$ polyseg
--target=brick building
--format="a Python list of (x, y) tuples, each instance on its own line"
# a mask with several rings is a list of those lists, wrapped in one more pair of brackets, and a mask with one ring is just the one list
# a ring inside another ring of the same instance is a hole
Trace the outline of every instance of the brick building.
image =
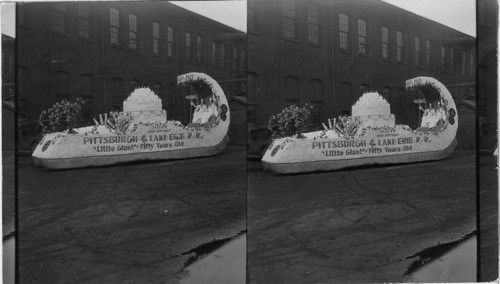
[[(151, 2), (88, 2), (26, 3), (17, 5), (18, 93), (18, 116), (21, 121), (31, 121), (37, 119), (41, 110), (48, 108), (61, 99), (75, 99), (81, 96), (85, 102), (84, 110), (86, 118), (90, 119), (100, 113), (121, 109), (123, 101), (137, 85), (150, 87), (161, 97), (169, 119), (175, 119), (185, 123), (190, 120), (190, 103), (185, 98), (191, 91), (176, 86), (176, 76), (189, 72), (205, 72), (219, 82), (230, 101), (232, 95), (238, 94), (246, 82), (246, 34), (242, 32), (164, 1)], [(245, 125), (239, 125), (239, 132), (245, 135)]]
[(3, 150), (10, 150), (14, 149), (15, 117), (15, 39), (2, 33), (2, 144)]
[(266, 125), (270, 116), (290, 104), (302, 104), (308, 102), (313, 105), (313, 123), (317, 125), (329, 118), (344, 114), (350, 114), (350, 107), (364, 91), (377, 91), (387, 98), (390, 103), (397, 122), (415, 127), (418, 123), (418, 110), (411, 95), (405, 95), (404, 83), (407, 79), (419, 76), (433, 76), (447, 86), (457, 102), (470, 96), (475, 88), (475, 38), (379, 0), (333, 0), (329, 1), (313, 0), (284, 0), (278, 1), (248, 0), (248, 107), (249, 127)]

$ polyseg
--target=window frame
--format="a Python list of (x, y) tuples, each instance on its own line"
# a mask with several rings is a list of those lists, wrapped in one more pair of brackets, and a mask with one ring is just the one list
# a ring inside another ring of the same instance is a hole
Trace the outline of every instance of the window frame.
[(295, 0), (282, 0), (282, 36), (284, 39), (291, 40), (296, 40), (297, 36), (296, 31), (296, 17)]
[(349, 52), (349, 17), (348, 15), (343, 13), (339, 13), (339, 49), (340, 51)]
[(404, 36), (402, 31), (398, 30), (396, 32), (396, 61), (399, 63), (404, 63)]
[(167, 26), (167, 57), (172, 58), (176, 57), (175, 56), (175, 31), (173, 27), (171, 26)]
[(235, 45), (233, 48), (233, 71), (238, 71), (238, 49)]
[(415, 66), (422, 66), (421, 61), (421, 39), (419, 36), (415, 36), (414, 39), (414, 52), (415, 62)]
[(85, 2), (81, 1), (83, 2), (78, 2), (78, 34), (80, 39), (89, 40), (90, 38), (90, 20), (89, 22), (90, 14), (90, 4), (89, 2)]
[(447, 71), (446, 68), (446, 48), (443, 46), (442, 45), (440, 50), (441, 60), (441, 70), (442, 72), (446, 72)]
[(215, 41), (212, 41), (211, 49), (211, 53), (212, 67), (217, 68), (217, 45)]
[(432, 68), (433, 64), (432, 47), (432, 41), (431, 41), (427, 39), (426, 42), (426, 51), (425, 49), (426, 55), (426, 65), (428, 68)]
[(467, 53), (468, 52), (464, 51), (462, 53), (462, 75), (467, 75)]
[(191, 33), (189, 32), (185, 32), (184, 49), (185, 47), (185, 60), (188, 62), (192, 62), (192, 42)]
[(134, 50), (138, 50), (138, 19), (136, 14), (130, 13), (129, 14), (128, 18), (129, 22), (129, 49)]
[(319, 8), (317, 4), (313, 3), (308, 3), (308, 43), (316, 45), (320, 45), (321, 44), (320, 37), (320, 17)]
[(220, 55), (221, 63), (221, 69), (225, 69), (227, 68), (226, 63), (227, 65), (226, 55), (227, 57), (226, 50), (226, 45), (227, 44), (223, 43), (221, 45), (221, 57)]
[(67, 8), (66, 3), (62, 2), (53, 2), (52, 5), (52, 31), (58, 33), (62, 34), (66, 34), (67, 32)]
[(381, 29), (381, 44), (382, 58), (386, 60), (390, 60), (390, 32), (388, 27), (386, 26), (382, 26)]
[(110, 44), (116, 46), (120, 45), (120, 12), (117, 8), (111, 7), (110, 10)]
[(161, 36), (161, 26), (159, 22), (155, 21), (153, 21), (152, 24), (152, 53), (156, 55), (159, 55), (161, 52), (160, 40)]
[(369, 56), (369, 51), (368, 32), (367, 33), (368, 28), (366, 20), (359, 18), (358, 21), (358, 54), (365, 56)]
[(199, 64), (203, 64), (204, 60), (203, 40), (203, 36), (197, 35), (196, 38), (196, 45), (197, 63)]

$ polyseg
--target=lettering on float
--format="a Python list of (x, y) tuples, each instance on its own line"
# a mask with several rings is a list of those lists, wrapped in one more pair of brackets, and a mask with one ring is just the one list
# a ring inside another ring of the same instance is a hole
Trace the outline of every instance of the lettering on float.
[(387, 133), (378, 134), (376, 138), (372, 139), (335, 140), (333, 141), (323, 141), (319, 140), (311, 142), (311, 146), (313, 150), (321, 151), (322, 154), (327, 157), (362, 156), (375, 156), (410, 152), (415, 150), (417, 145), (431, 142), (430, 137), (425, 135), (419, 136), (401, 136), (397, 133), (396, 133), (390, 131)]
[(149, 134), (141, 135), (103, 136), (85, 136), (82, 141), (84, 146), (88, 147), (88, 146), (92, 147), (95, 152), (100, 153), (118, 152), (139, 151), (138, 152), (164, 150), (169, 149), (182, 148), (186, 145), (185, 141), (202, 139), (201, 132), (163, 133), (157, 129), (153, 132), (149, 130)]

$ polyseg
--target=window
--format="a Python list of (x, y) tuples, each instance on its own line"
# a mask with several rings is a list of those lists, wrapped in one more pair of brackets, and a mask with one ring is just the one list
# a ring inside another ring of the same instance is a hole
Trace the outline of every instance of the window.
[(389, 59), (389, 30), (388, 28), (383, 26), (381, 31), (382, 33), (382, 58), (387, 59)]
[(441, 69), (442, 71), (446, 71), (446, 58), (445, 47), (441, 46)]
[(87, 74), (82, 74), (80, 77), (81, 88), (81, 92), (80, 96), (82, 97), (84, 102), (82, 112), (83, 110), (83, 115), (85, 120), (90, 121), (92, 117), (93, 111), (93, 103), (94, 99), (93, 88), (93, 80), (91, 75)]
[(311, 43), (315, 44), (319, 44), (319, 15), (318, 6), (315, 4), (309, 3), (308, 6), (308, 42)]
[(283, 37), (289, 39), (295, 39), (295, 5), (294, 0), (283, 0), (282, 5), (282, 9), (283, 9), (282, 13), (283, 29)]
[(233, 47), (233, 70), (236, 71), (238, 70), (238, 51), (236, 47)]
[(57, 3), (53, 3), (53, 31), (64, 33), (66, 32), (66, 4), (61, 2), (55, 2)]
[(342, 84), (341, 82), (341, 99), (340, 103), (341, 107), (341, 111), (342, 115), (350, 115), (351, 113), (351, 107), (353, 102), (352, 89), (352, 84), (351, 84), (347, 82), (343, 82)]
[(247, 117), (248, 123), (254, 123), (254, 125), (257, 121), (256, 117), (257, 111), (257, 104), (248, 104), (247, 107)]
[(362, 19), (358, 19), (358, 48), (359, 54), (366, 55), (368, 54), (368, 48), (366, 26), (366, 21)]
[(70, 99), (70, 82), (69, 80), (70, 78), (68, 73), (64, 71), (56, 71), (54, 74), (54, 84), (52, 89), (54, 90), (54, 97), (55, 101), (59, 101), (65, 99)]
[(419, 66), (420, 64), (421, 66), (420, 58), (421, 54), (420, 53), (420, 37), (416, 36), (414, 40), (415, 61), (415, 65)]
[(323, 84), (321, 80), (317, 79), (314, 79), (310, 80), (310, 96), (312, 109), (311, 110), (311, 116), (312, 124), (315, 125), (319, 125), (322, 123), (323, 103)]
[(348, 16), (344, 14), (340, 13), (342, 14), (339, 14), (339, 39), (340, 47), (339, 45), (340, 50), (348, 51), (348, 41), (349, 25)]
[(213, 40), (212, 45), (212, 50), (211, 54), (212, 66), (215, 67), (217, 66), (216, 49), (217, 51), (216, 46), (216, 44)]
[(221, 68), (226, 68), (226, 46), (227, 45), (223, 44), (221, 46)]
[(296, 77), (291, 76), (287, 76), (286, 78), (285, 76), (285, 102), (290, 103), (298, 103), (300, 100), (300, 90), (299, 79)]
[(160, 50), (160, 24), (157, 22), (153, 22), (152, 27), (152, 31), (153, 43), (152, 41), (153, 54), (159, 54)]
[(119, 12), (116, 8), (111, 8), (110, 11), (110, 43), (116, 45), (120, 44), (119, 43), (119, 27), (120, 29), (119, 20)]
[(465, 75), (466, 73), (466, 65), (467, 67), (466, 62), (467, 58), (466, 53), (467, 52), (463, 51), (462, 56), (462, 74)]
[(313, 79), (311, 80), (310, 81), (310, 99), (316, 101), (322, 101), (323, 99), (323, 83), (321, 80), (317, 79)]
[(475, 61), (474, 54), (475, 53), (470, 53), (470, 74), (471, 76), (474, 75), (475, 70), (475, 66), (474, 59)]
[(81, 76), (80, 74), (81, 86), (81, 94), (80, 94), (84, 99), (87, 97), (93, 96), (93, 83), (92, 76), (89, 74), (82, 74)]
[(137, 48), (137, 16), (133, 14), (129, 14), (129, 48), (132, 49), (136, 50)]
[(430, 41), (428, 40), (426, 40), (426, 66), (428, 67), (432, 67), (432, 46)]
[(311, 110), (311, 124), (314, 125), (321, 125), (322, 121), (322, 116), (323, 102), (321, 101), (315, 101), (310, 103), (312, 107)]
[(78, 16), (79, 30), (78, 28), (79, 36), (80, 38), (89, 39), (89, 3), (87, 2), (79, 2), (78, 5)]
[(241, 71), (245, 71), (246, 70), (245, 67), (245, 50), (243, 49), (241, 49)]
[(450, 48), (450, 62), (451, 72), (456, 72), (456, 68), (455, 53), (455, 48)]
[(168, 26), (167, 29), (167, 56), (171, 58), (174, 56), (174, 30), (172, 27)]
[(397, 31), (396, 34), (396, 58), (398, 62), (403, 62), (403, 35), (401, 31)]
[(191, 61), (192, 59), (192, 58), (191, 51), (192, 53), (191, 46), (191, 35), (190, 33), (186, 33), (185, 36), (185, 57), (186, 61)]
[(203, 62), (203, 38), (201, 36), (197, 36), (197, 62), (198, 64), (202, 64)]
[(112, 109), (116, 111), (117, 110), (121, 110), (121, 109), (123, 102), (123, 81), (119, 78), (112, 78), (110, 84), (110, 89), (112, 105)]

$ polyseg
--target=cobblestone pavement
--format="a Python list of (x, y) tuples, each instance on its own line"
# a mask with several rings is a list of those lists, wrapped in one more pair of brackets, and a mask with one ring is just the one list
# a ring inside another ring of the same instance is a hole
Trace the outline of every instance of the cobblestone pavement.
[(52, 171), (33, 166), (30, 157), (19, 157), (19, 274), (21, 283), (173, 283), (185, 276), (183, 266), (193, 253), (182, 254), (194, 248), (218, 239), (231, 237), (246, 229), (246, 173), (244, 147), (227, 147), (219, 156), (172, 161), (59, 171)]
[(474, 151), (455, 151), (453, 155), (445, 160), (421, 163), (391, 166), (384, 166), (322, 173), (283, 175), (260, 171), (258, 162), (248, 162), (248, 229), (247, 260), (248, 276), (251, 283), (307, 283), (402, 282), (409, 278), (405, 274), (413, 260), (416, 253), (433, 246), (458, 240), (476, 230), (476, 172)]

